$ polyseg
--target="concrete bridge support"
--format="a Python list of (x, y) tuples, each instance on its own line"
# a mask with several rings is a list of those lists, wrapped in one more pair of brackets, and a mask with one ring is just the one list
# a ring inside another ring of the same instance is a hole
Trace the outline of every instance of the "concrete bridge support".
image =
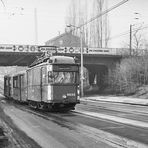
[(88, 77), (89, 81), (88, 81), (90, 86), (92, 87), (96, 87), (94, 88), (98, 89), (98, 91), (104, 88), (106, 84), (105, 85), (106, 80), (105, 80), (107, 77), (108, 72), (108, 68), (104, 65), (86, 65), (86, 67), (88, 70)]
[(108, 85), (110, 83), (108, 83), (110, 72), (111, 74), (111, 71), (115, 70), (116, 66), (116, 63), (110, 63), (105, 65), (101, 64), (85, 64), (85, 66), (88, 71), (88, 83), (89, 87), (86, 88), (90, 88), (87, 90), (91, 90), (90, 91), (94, 89), (95, 89), (95, 91), (99, 93), (100, 92), (104, 90)]

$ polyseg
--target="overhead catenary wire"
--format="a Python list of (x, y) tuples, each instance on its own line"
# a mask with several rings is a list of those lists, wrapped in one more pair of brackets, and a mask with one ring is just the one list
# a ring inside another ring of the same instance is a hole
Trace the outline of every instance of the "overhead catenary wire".
[(97, 15), (84, 23), (73, 29), (71, 30), (74, 31), (76, 29), (78, 29), (90, 23), (98, 18), (111, 11), (120, 6), (129, 1), (130, 0), (124, 0), (120, 2), (108, 9)]
[[(124, 32), (114, 36), (110, 37), (109, 40), (115, 39), (115, 38), (124, 36), (129, 34), (130, 32), (131, 31), (126, 31)], [(148, 25), (145, 26), (139, 29), (142, 30), (147, 29), (148, 27)], [(136, 28), (134, 29), (133, 30), (132, 32), (138, 31), (136, 30), (140, 28)]]
[(2, 5), (3, 3), (3, 5), (5, 9), (5, 4), (4, 4), (3, 0), (1, 0)]

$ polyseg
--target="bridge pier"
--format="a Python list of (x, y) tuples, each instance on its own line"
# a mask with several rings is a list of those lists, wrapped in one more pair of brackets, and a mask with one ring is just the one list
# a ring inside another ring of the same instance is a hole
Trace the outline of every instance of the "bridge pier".
[(89, 87), (86, 88), (88, 89), (83, 89), (87, 91), (91, 91), (95, 90), (97, 92), (101, 91), (105, 86), (106, 84), (106, 80), (108, 72), (108, 68), (104, 65), (99, 65), (95, 64), (97, 65), (85, 65), (85, 66), (87, 69), (88, 74), (88, 78), (86, 79), (88, 79), (88, 83)]

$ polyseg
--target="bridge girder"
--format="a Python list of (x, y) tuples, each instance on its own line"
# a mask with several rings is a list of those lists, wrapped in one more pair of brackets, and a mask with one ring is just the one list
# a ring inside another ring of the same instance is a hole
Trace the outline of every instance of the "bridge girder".
[(0, 53), (0, 66), (17, 66), (15, 65), (20, 66), (29, 66), (36, 58), (36, 57), (41, 55), (41, 53)]

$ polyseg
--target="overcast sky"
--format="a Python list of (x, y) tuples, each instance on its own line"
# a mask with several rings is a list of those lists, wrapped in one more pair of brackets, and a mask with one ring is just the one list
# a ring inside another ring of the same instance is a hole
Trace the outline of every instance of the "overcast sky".
[[(66, 25), (65, 20), (67, 9), (70, 0), (3, 0), (5, 8), (1, 2), (0, 5), (0, 44), (35, 44), (35, 29), (34, 9), (37, 8), (37, 14), (38, 24), (37, 22), (38, 30), (38, 44), (42, 45), (48, 40), (56, 36), (60, 33), (63, 33)], [(129, 34), (123, 35), (120, 34), (127, 32), (129, 29), (130, 24), (140, 24), (144, 21), (143, 27), (148, 26), (148, 0), (129, 0), (128, 2), (117, 8), (111, 12), (109, 14), (110, 30), (111, 34), (110, 47), (119, 47), (122, 42), (127, 40), (128, 42)], [(108, 0), (108, 8), (118, 3), (123, 0)], [(143, 29), (143, 33), (147, 36), (148, 32), (148, 28)], [(139, 20), (134, 20), (135, 16), (139, 18)], [(137, 15), (133, 14), (136, 12), (140, 14)]]

